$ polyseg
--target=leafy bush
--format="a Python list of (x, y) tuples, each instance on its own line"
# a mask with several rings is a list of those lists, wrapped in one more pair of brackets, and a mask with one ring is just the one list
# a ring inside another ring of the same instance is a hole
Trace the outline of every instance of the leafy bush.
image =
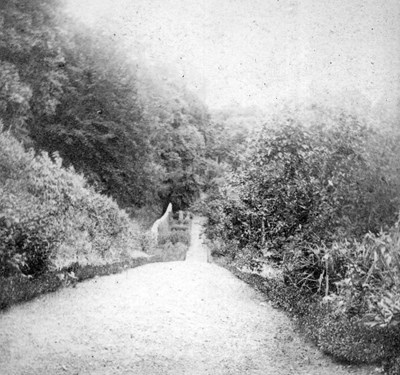
[(383, 328), (373, 328), (364, 325), (361, 318), (357, 315), (349, 316), (338, 313), (334, 306), (327, 304), (313, 303), (307, 305), (307, 311), (300, 319), (303, 327), (310, 337), (314, 338), (319, 348), (325, 352), (329, 353), (342, 360), (355, 363), (372, 363), (380, 361), (384, 361), (396, 355), (397, 349), (400, 345), (399, 336), (400, 331), (395, 329)]
[(187, 212), (180, 213), (174, 212), (176, 213), (171, 212), (167, 220), (163, 221), (158, 228), (157, 244), (152, 247), (150, 252), (161, 259), (161, 261), (172, 261), (185, 260), (188, 249), (190, 245), (191, 233), (190, 235), (191, 219), (191, 214)]
[(173, 244), (181, 243), (186, 245), (187, 246), (191, 245), (190, 244), (190, 232), (186, 230), (184, 231), (180, 230), (176, 230), (176, 231), (171, 232), (166, 235), (160, 236), (158, 241), (160, 245), (162, 245), (169, 242)]
[(207, 235), (216, 245), (212, 253), (225, 256), (237, 266), (257, 269), (265, 261), (273, 261), (282, 267), (285, 285), (270, 288), (268, 293), (283, 306), (300, 317), (322, 349), (342, 359), (359, 362), (368, 362), (393, 358), (400, 344), (398, 340), (400, 317), (400, 231), (397, 222), (400, 195), (399, 154), (392, 140), (364, 126), (352, 116), (338, 116), (330, 126), (320, 125), (304, 126), (290, 119), (273, 127), (265, 127), (253, 141), (241, 167), (227, 175), (224, 183), (208, 192), (208, 196), (202, 203), (201, 211), (208, 217)]
[(152, 233), (148, 232), (144, 232), (140, 233), (139, 238), (140, 250), (147, 254), (151, 253), (154, 249), (156, 245), (156, 241)]
[(240, 250), (238, 247), (238, 242), (232, 241), (224, 241), (220, 238), (215, 238), (209, 241), (208, 247), (209, 246), (210, 247), (211, 255), (216, 258), (221, 257), (225, 257), (231, 261), (235, 259), (236, 255)]
[(102, 264), (129, 258), (131, 250), (139, 249), (138, 235), (139, 229), (119, 207), (114, 201), (95, 192), (86, 182), (83, 176), (77, 174), (71, 169), (67, 170), (61, 167), (62, 162), (58, 155), (54, 154), (51, 159), (45, 152), (35, 156), (33, 151), (25, 151), (21, 145), (8, 134), (0, 133), (0, 267), (3, 275), (8, 276), (19, 274), (37, 276), (51, 269), (60, 269), (76, 262), (83, 264)]
[(187, 230), (188, 226), (185, 224), (186, 225), (180, 224), (175, 224), (171, 226), (171, 231), (183, 231)]
[(386, 366), (386, 370), (388, 373), (388, 375), (396, 375), (400, 374), (400, 356), (396, 356), (387, 361)]
[(188, 250), (188, 246), (181, 242), (174, 243), (170, 242), (167, 242), (161, 246), (160, 250), (161, 260), (164, 261), (181, 261), (185, 260), (187, 251)]
[(212, 230), (217, 235), (223, 234), (228, 239), (236, 238), (244, 248), (250, 242), (256, 249), (266, 247), (272, 251), (281, 250), (281, 260), (286, 249), (326, 243), (345, 237), (359, 238), (369, 231), (376, 233), (383, 227), (388, 228), (396, 222), (399, 194), (399, 181), (394, 171), (395, 164), (390, 165), (387, 161), (391, 154), (387, 146), (377, 150), (376, 139), (379, 135), (364, 127), (352, 117), (341, 117), (336, 124), (328, 128), (315, 126), (307, 128), (291, 120), (275, 128), (264, 128), (249, 151), (244, 165), (235, 173), (227, 177), (228, 185), (210, 196), (207, 202), (207, 214)]
[(326, 296), (337, 291), (339, 282), (344, 278), (351, 260), (351, 255), (343, 245), (335, 243), (328, 247), (323, 245), (319, 246), (310, 246), (307, 248), (293, 249), (287, 252), (282, 265), (284, 278), (286, 282), (297, 287), (306, 293)]
[(361, 316), (365, 325), (373, 327), (377, 326), (382, 328), (400, 326), (400, 234), (398, 225), (389, 233), (380, 233), (379, 235), (367, 234), (362, 242), (346, 243), (338, 244), (347, 255), (347, 268), (345, 274), (337, 283), (338, 290), (330, 298), (342, 313)]

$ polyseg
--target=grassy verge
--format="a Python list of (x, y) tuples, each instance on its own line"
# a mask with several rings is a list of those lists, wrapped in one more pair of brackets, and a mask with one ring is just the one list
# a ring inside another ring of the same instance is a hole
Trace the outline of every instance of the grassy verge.
[(83, 281), (98, 276), (102, 276), (119, 273), (126, 269), (141, 266), (150, 263), (176, 261), (184, 261), (190, 244), (190, 234), (191, 222), (178, 223), (172, 219), (170, 229), (159, 238), (158, 244), (152, 244), (149, 233), (140, 235), (140, 246), (145, 253), (150, 255), (147, 257), (137, 257), (122, 261), (117, 261), (104, 264), (80, 264), (76, 262), (60, 269), (56, 271), (47, 271), (34, 277), (18, 274), (7, 277), (0, 277), (0, 310), (3, 310), (15, 304), (28, 301), (42, 294), (53, 292), (65, 286), (73, 286), (78, 282)]
[[(132, 207), (128, 212), (121, 209), (115, 201), (109, 197), (100, 194), (89, 184), (84, 176), (75, 172), (73, 168), (64, 168), (62, 160), (57, 153), (50, 155), (44, 152), (39, 153), (27, 149), (8, 133), (1, 132), (0, 125), (0, 310), (15, 304), (95, 276), (115, 273), (147, 263), (162, 260), (157, 255), (149, 257), (150, 242), (146, 241), (146, 235), (140, 224), (145, 227), (156, 213), (155, 208), (147, 207), (135, 211)], [(131, 218), (133, 216), (140, 217), (140, 221)]]
[(147, 264), (161, 261), (160, 257), (154, 256), (149, 257), (142, 257), (114, 263), (101, 265), (80, 265), (76, 263), (67, 268), (53, 272), (49, 272), (34, 278), (30, 278), (21, 275), (17, 275), (10, 277), (0, 277), (0, 310), (5, 309), (15, 304), (28, 301), (42, 294), (53, 292), (65, 286), (73, 286), (78, 282), (83, 281), (98, 276), (102, 276), (119, 273), (129, 268), (133, 268)]
[(400, 327), (394, 328), (373, 328), (363, 325), (357, 316), (347, 316), (339, 314), (328, 304), (323, 304), (318, 298), (300, 293), (298, 289), (292, 286), (285, 285), (283, 281), (271, 278), (265, 278), (259, 275), (241, 271), (234, 264), (229, 262), (223, 257), (213, 259), (215, 263), (226, 268), (239, 278), (266, 295), (273, 305), (287, 312), (297, 323), (305, 335), (313, 340), (322, 351), (333, 356), (339, 360), (349, 363), (359, 364), (363, 363), (382, 365), (388, 375), (400, 375)]

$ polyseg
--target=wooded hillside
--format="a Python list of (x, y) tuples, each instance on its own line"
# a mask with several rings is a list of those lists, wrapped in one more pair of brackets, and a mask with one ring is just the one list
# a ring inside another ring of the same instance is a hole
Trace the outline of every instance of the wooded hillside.
[(0, 7), (0, 54), (1, 58), (0, 117), (4, 121), (5, 129), (10, 131), (27, 146), (32, 146), (38, 151), (59, 152), (65, 166), (72, 165), (79, 172), (83, 172), (98, 191), (114, 197), (122, 206), (133, 209), (148, 205), (160, 208), (171, 201), (178, 207), (187, 207), (198, 194), (206, 168), (205, 154), (206, 134), (209, 124), (209, 116), (203, 104), (186, 89), (172, 69), (166, 66), (150, 66), (139, 51), (128, 51), (103, 24), (91, 29), (67, 17), (62, 8), (62, 1), (3, 1)]

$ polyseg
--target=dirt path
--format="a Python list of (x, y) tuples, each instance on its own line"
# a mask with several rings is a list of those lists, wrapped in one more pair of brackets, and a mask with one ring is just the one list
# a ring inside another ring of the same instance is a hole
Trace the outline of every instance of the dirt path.
[(203, 241), (201, 236), (202, 230), (202, 225), (204, 222), (203, 218), (196, 217), (193, 219), (193, 223), (191, 231), (191, 245), (187, 253), (186, 258), (186, 262), (202, 262), (204, 263), (208, 261), (208, 254), (209, 252), (207, 248), (203, 245)]
[(31, 375), (86, 374), (175, 374), (209, 374), (312, 375), (373, 374), (373, 369), (348, 367), (335, 363), (299, 338), (287, 317), (264, 301), (264, 297), (233, 276), (227, 270), (205, 262), (206, 249), (199, 245), (200, 224), (196, 221), (193, 227), (194, 242), (186, 262), (151, 264), (115, 275), (94, 279), (15, 307), (0, 315), (0, 375), (21, 374)]

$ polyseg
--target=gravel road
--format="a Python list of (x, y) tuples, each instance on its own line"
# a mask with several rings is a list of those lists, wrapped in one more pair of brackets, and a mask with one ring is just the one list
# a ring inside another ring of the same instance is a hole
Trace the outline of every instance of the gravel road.
[(376, 374), (375, 369), (370, 367), (351, 367), (336, 363), (301, 338), (285, 314), (271, 307), (263, 296), (222, 268), (206, 262), (206, 250), (199, 239), (201, 222), (196, 220), (192, 229), (193, 245), (188, 254), (188, 261), (152, 264), (129, 270), (121, 274), (98, 278), (80, 283), (74, 288), (67, 288), (14, 307), (0, 314), (0, 375), (7, 375), (112, 374), (208, 374), (313, 375)]

